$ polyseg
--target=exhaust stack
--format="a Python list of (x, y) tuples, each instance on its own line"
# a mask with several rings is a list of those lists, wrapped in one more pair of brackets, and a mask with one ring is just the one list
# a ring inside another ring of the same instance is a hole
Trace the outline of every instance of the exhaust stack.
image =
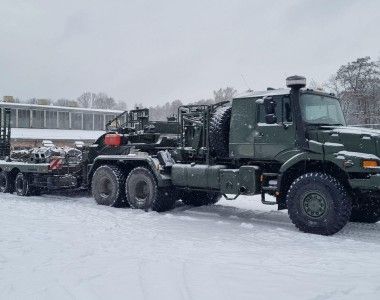
[(302, 117), (300, 106), (300, 90), (306, 86), (306, 78), (302, 76), (294, 75), (286, 78), (286, 86), (292, 90), (290, 92), (295, 121), (296, 129), (296, 145), (302, 149), (309, 148), (308, 142), (306, 136), (306, 132), (304, 123)]

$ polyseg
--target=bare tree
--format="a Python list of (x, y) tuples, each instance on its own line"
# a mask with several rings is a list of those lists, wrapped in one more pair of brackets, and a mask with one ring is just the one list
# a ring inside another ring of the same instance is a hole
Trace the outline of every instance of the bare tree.
[(115, 109), (120, 110), (126, 111), (128, 108), (127, 103), (123, 101), (117, 101), (115, 108)]
[(26, 99), (25, 102), (27, 104), (37, 104), (37, 100), (39, 99), (36, 98), (28, 98), (30, 99)]
[(78, 107), (79, 105), (77, 101), (75, 100), (71, 100), (64, 98), (59, 98), (61, 99), (57, 99), (54, 103), (54, 105), (58, 106), (69, 107)]
[(223, 89), (221, 87), (220, 89), (213, 92), (214, 96), (214, 99), (216, 103), (224, 101), (231, 101), (237, 92), (234, 88), (230, 87), (227, 87)]
[(92, 108), (103, 109), (115, 109), (116, 105), (116, 100), (115, 102), (114, 98), (108, 96), (107, 94), (103, 93), (98, 93), (95, 98), (92, 104)]
[(113, 98), (109, 96), (105, 93), (100, 93), (96, 94), (92, 92), (86, 92), (77, 98), (77, 102), (79, 103), (80, 107), (86, 108), (107, 109), (116, 109), (117, 103)]
[(89, 92), (84, 92), (82, 95), (77, 98), (77, 102), (78, 102), (80, 107), (87, 108), (92, 108), (93, 106), (97, 95), (95, 93)]
[(327, 83), (326, 86), (340, 97), (342, 101), (342, 106), (347, 118), (350, 122), (370, 124), (373, 119), (372, 117), (377, 117), (379, 113), (378, 108), (378, 95), (380, 84), (380, 65), (378, 61), (373, 61), (369, 56), (363, 58), (359, 58), (355, 61), (349, 63), (340, 67), (336, 74), (331, 77)]

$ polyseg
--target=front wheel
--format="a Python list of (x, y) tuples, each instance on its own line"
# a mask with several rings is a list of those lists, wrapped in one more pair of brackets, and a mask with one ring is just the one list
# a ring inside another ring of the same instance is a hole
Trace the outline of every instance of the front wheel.
[(305, 174), (297, 178), (291, 185), (287, 194), (287, 201), (288, 213), (290, 218), (297, 228), (304, 232), (326, 235), (331, 235), (342, 229), (346, 224), (350, 217), (352, 204), (350, 198), (343, 185), (336, 179), (332, 176), (324, 173), (315, 172)]
[(126, 180), (126, 184), (125, 185), (127, 200), (131, 207), (137, 209), (142, 209), (147, 211), (151, 209), (155, 211), (160, 212), (166, 211), (172, 208), (176, 201), (175, 193), (169, 188), (159, 188), (157, 185), (156, 179), (150, 170), (144, 167), (135, 167), (129, 174)]

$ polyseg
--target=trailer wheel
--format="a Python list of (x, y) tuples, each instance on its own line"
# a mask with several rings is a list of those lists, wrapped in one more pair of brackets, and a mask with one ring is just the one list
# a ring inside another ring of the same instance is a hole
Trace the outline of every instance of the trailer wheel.
[(20, 196), (31, 196), (32, 194), (32, 189), (30, 185), (30, 181), (27, 175), (28, 174), (25, 174), (20, 172), (16, 175), (15, 182), (15, 190), (17, 195)]
[(368, 198), (370, 199), (365, 199), (361, 197), (356, 197), (353, 199), (353, 203), (352, 210), (350, 220), (351, 222), (374, 223), (380, 221), (380, 200), (378, 199)]
[(196, 206), (211, 205), (216, 203), (221, 199), (222, 195), (218, 193), (210, 192), (195, 191), (191, 192), (183, 192), (181, 198), (183, 203), (187, 205)]
[(118, 207), (125, 205), (126, 202), (124, 188), (125, 176), (119, 167), (111, 165), (103, 165), (96, 169), (92, 178), (92, 194), (98, 205), (105, 205), (109, 206)]
[(131, 207), (136, 209), (153, 210), (159, 212), (170, 210), (174, 205), (176, 201), (175, 193), (169, 188), (159, 188), (157, 185), (156, 179), (150, 170), (144, 167), (135, 167), (129, 174), (126, 180), (126, 186), (125, 184), (127, 200)]
[(336, 179), (332, 176), (324, 173), (315, 172), (305, 174), (297, 178), (291, 185), (287, 194), (287, 201), (288, 213), (290, 218), (297, 228), (304, 232), (326, 235), (331, 235), (342, 229), (346, 224), (350, 217), (352, 204), (350, 198), (343, 185)]
[(14, 183), (9, 173), (5, 172), (6, 171), (1, 171), (0, 174), (0, 192), (5, 193), (13, 193), (14, 189)]
[(222, 106), (217, 108), (211, 117), (209, 131), (209, 140), (210, 154), (215, 157), (219, 157), (224, 158), (229, 156), (229, 131), (231, 115), (231, 106)]

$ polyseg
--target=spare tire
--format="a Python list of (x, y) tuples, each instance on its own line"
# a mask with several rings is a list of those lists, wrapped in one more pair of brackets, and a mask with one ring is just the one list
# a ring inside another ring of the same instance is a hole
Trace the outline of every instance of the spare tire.
[(211, 117), (209, 131), (209, 142), (210, 154), (214, 157), (225, 158), (229, 156), (229, 133), (231, 114), (231, 106), (223, 106), (217, 108)]

